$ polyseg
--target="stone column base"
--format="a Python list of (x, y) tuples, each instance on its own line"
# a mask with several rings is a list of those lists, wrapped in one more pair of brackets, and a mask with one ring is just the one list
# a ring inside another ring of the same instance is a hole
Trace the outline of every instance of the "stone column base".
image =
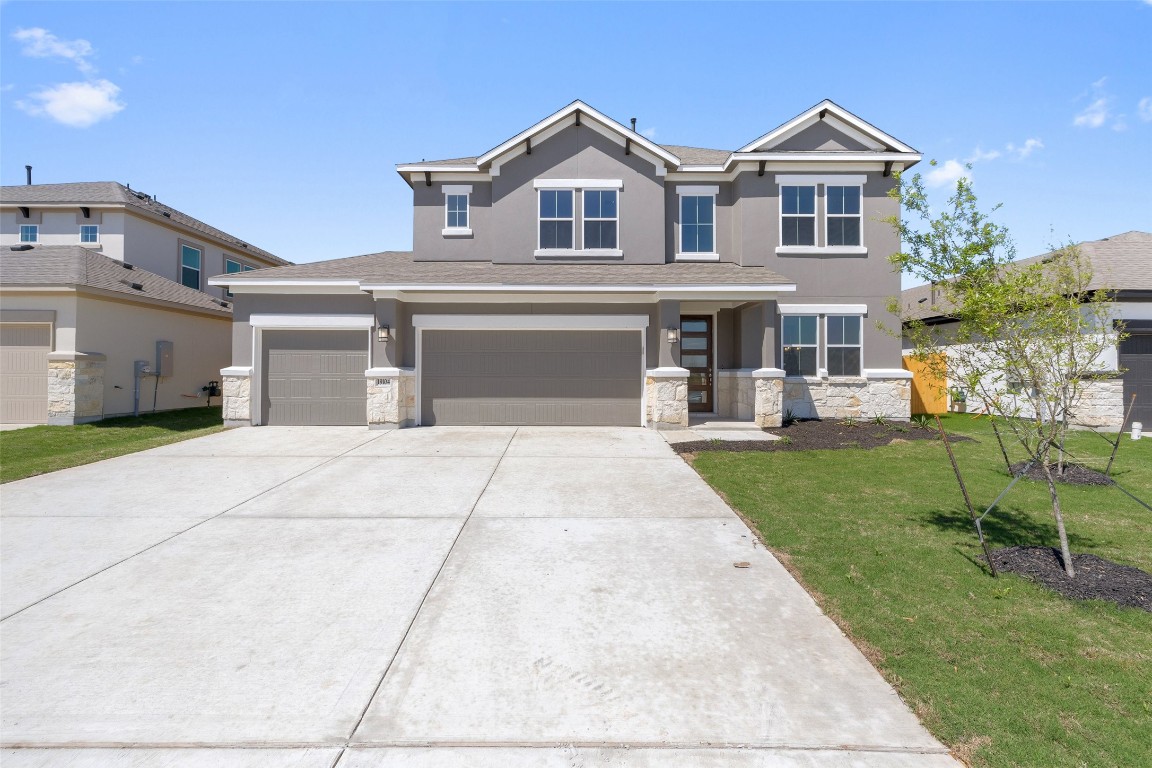
[(229, 427), (250, 426), (252, 422), (251, 379), (253, 367), (233, 366), (221, 370), (221, 383), (223, 399), (223, 418), (225, 426)]
[(689, 427), (687, 391), (687, 378), (689, 374), (687, 369), (676, 367), (649, 369), (646, 373), (646, 423), (648, 427), (658, 429), (680, 429)]
[(367, 384), (367, 422), (370, 429), (389, 429), (413, 427), (416, 423), (416, 383), (415, 370), (410, 368), (372, 368), (365, 372)]
[(768, 368), (762, 368), (752, 372), (754, 407), (754, 420), (757, 426), (764, 428), (781, 427), (783, 422), (783, 378), (785, 373), (782, 369)]
[(1071, 421), (1073, 427), (1101, 429), (1108, 431), (1116, 431), (1121, 430), (1127, 404), (1124, 399), (1123, 378), (1099, 379), (1082, 382), (1082, 394)]
[(104, 378), (106, 359), (104, 354), (75, 352), (53, 352), (48, 355), (48, 425), (71, 425), (101, 420), (103, 416)]

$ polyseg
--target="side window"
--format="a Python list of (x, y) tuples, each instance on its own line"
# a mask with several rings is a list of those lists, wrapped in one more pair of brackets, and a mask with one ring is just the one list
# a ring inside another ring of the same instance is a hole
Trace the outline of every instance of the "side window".
[(817, 352), (818, 342), (817, 333), (818, 317), (814, 315), (800, 315), (798, 316), (783, 316), (782, 321), (782, 356), (785, 373), (789, 376), (817, 376)]
[(844, 316), (830, 315), (826, 319), (826, 346), (827, 368), (829, 376), (861, 376), (861, 317), (857, 315)]
[(574, 249), (574, 190), (540, 189), (539, 194), (539, 249)]
[(583, 249), (616, 249), (618, 241), (618, 199), (616, 190), (584, 190), (583, 195)]
[(781, 186), (781, 246), (816, 246), (816, 186)]
[(94, 244), (99, 243), (99, 225), (80, 225), (80, 242), (83, 244)]
[(180, 281), (182, 285), (197, 290), (201, 289), (201, 274), (202, 250), (182, 244), (181, 249), (180, 272)]
[(857, 186), (826, 186), (827, 205), (826, 224), (826, 245), (831, 246), (861, 246), (861, 188)]
[(20, 243), (38, 243), (38, 225), (20, 225)]
[(469, 226), (469, 196), (466, 194), (448, 194), (446, 197), (446, 228), (451, 229), (467, 229)]
[(680, 199), (681, 203), (680, 230), (680, 253), (715, 253), (715, 196), (682, 195)]

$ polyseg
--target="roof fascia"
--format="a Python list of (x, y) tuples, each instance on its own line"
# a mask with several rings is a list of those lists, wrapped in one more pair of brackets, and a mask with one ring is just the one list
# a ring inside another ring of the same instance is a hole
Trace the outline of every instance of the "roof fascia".
[(528, 139), (533, 138), (567, 118), (572, 117), (578, 112), (603, 126), (622, 138), (626, 138), (670, 166), (676, 166), (680, 164), (679, 158), (640, 134), (631, 130), (581, 101), (577, 100), (480, 156), (477, 162), (478, 166), (485, 166)]
[(670, 293), (689, 295), (720, 292), (758, 295), (785, 292), (795, 292), (796, 284), (659, 284), (594, 284), (520, 285), (498, 284), (381, 284), (363, 283), (360, 290), (373, 293), (377, 298), (395, 297), (390, 294), (428, 292), (451, 293), (481, 293), (532, 294), (563, 293), (608, 294), (627, 293), (640, 294), (657, 293), (661, 294)]
[(900, 153), (918, 154), (916, 150), (829, 100), (825, 100), (738, 150), (738, 154), (773, 147), (819, 120), (822, 111), (838, 119), (832, 125), (841, 129), (850, 128), (857, 132), (852, 137), (861, 140), (865, 139), (890, 147)]

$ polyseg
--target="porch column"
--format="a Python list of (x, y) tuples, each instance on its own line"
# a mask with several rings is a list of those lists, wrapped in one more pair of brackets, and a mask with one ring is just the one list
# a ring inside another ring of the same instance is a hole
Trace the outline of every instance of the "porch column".
[(648, 426), (659, 429), (669, 429), (684, 428), (688, 426), (687, 377), (689, 372), (679, 365), (680, 343), (668, 343), (668, 330), (675, 329), (678, 333), (680, 326), (680, 302), (676, 300), (659, 300), (657, 307), (656, 343), (658, 347), (658, 368), (647, 370), (645, 379), (646, 417)]
[(667, 338), (669, 329), (675, 329), (679, 333), (680, 325), (680, 300), (659, 300), (658, 305), (658, 340), (659, 350), (658, 367), (663, 368), (680, 368), (680, 342), (668, 343)]
[[(381, 298), (374, 301), (375, 326), (373, 330), (371, 367), (365, 371), (367, 394), (367, 422), (370, 429), (391, 429), (413, 426), (415, 422), (416, 379), (414, 370), (400, 368), (401, 345), (406, 342), (404, 331), (400, 326), (401, 303), (395, 298)], [(388, 327), (388, 339), (381, 341), (380, 329)]]
[(783, 416), (783, 385), (784, 371), (776, 367), (778, 345), (776, 329), (777, 319), (777, 304), (775, 300), (761, 302), (760, 311), (760, 321), (756, 329), (760, 338), (760, 359), (761, 367), (753, 372), (754, 388), (754, 418), (757, 425), (763, 428), (782, 426)]

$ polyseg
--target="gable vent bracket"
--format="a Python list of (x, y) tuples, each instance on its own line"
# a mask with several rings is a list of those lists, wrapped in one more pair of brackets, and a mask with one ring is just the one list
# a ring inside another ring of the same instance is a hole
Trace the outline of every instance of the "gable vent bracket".
[(580, 128), (581, 124), (581, 113), (578, 109), (574, 114), (575, 118), (575, 126)]
[(823, 121), (827, 113), (827, 109), (822, 109), (819, 113), (819, 119)]
[(764, 176), (765, 172), (766, 161), (762, 160), (758, 164), (758, 173), (757, 175), (761, 177)]
[(425, 178), (426, 186), (431, 187), (432, 185), (431, 173), (427, 171), (424, 174)]
[(80, 206), (80, 210), (84, 219), (88, 219), (91, 218), (90, 211), (90, 207)]
[(29, 207), (23, 206), (18, 207), (23, 218), (26, 219), (30, 218), (30, 211)]
[(883, 177), (889, 177), (891, 174), (893, 163), (892, 161), (887, 161), (884, 165)]
[(631, 155), (631, 139), (626, 137), (625, 142), (625, 155)]
[(526, 149), (526, 154), (531, 156), (532, 152), (532, 147), (531, 138), (525, 139)]

